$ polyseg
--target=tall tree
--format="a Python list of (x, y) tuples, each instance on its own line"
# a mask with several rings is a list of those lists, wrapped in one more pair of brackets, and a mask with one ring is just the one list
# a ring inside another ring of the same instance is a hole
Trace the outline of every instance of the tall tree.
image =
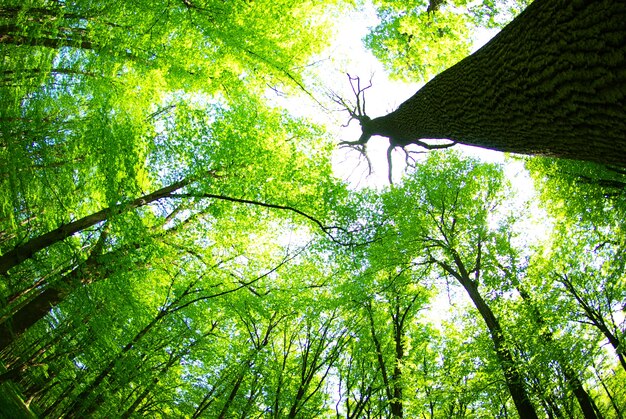
[(363, 114), (357, 115), (362, 128), (362, 136), (352, 144), (364, 144), (374, 135), (388, 137), (392, 147), (414, 144), (429, 146), (423, 139), (448, 139), (453, 144), (458, 143), (507, 152), (583, 160), (626, 167), (626, 30), (626, 3), (613, 0), (594, 1), (536, 0), (484, 47), (437, 76), (390, 114), (372, 119)]
[[(515, 406), (520, 416), (526, 418), (538, 417), (525, 384), (523, 375), (513, 353), (502, 325), (480, 287), (494, 275), (492, 268), (498, 256), (497, 234), (489, 227), (487, 219), (502, 196), (503, 183), (501, 171), (497, 167), (479, 164), (470, 160), (463, 161), (453, 154), (432, 154), (427, 161), (417, 167), (415, 175), (405, 181), (403, 187), (390, 191), (388, 205), (389, 213), (396, 213), (394, 224), (406, 234), (411, 230), (413, 238), (406, 238), (415, 242), (413, 251), (421, 252), (422, 263), (431, 263), (441, 270), (442, 274), (455, 280), (463, 287), (488, 329), (496, 356)], [(415, 203), (410, 210), (402, 207), (408, 206), (409, 199)]]

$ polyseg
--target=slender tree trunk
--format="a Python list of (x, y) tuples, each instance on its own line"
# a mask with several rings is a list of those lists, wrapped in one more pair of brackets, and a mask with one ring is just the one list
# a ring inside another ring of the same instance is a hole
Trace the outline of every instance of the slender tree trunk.
[[(10, 44), (18, 46), (41, 46), (53, 49), (59, 49), (65, 47), (69, 47), (87, 50), (93, 50), (95, 46), (91, 41), (82, 38), (85, 34), (82, 29), (57, 28), (60, 30), (59, 34), (48, 33), (46, 37), (46, 32), (34, 37), (24, 35), (22, 29), (16, 25), (11, 24), (0, 26), (0, 44)], [(63, 31), (67, 33), (67, 36), (62, 36)], [(72, 33), (73, 29), (77, 33)]]
[(20, 12), (25, 12), (27, 22), (28, 21), (35, 21), (39, 23), (46, 22), (51, 22), (60, 19), (86, 20), (91, 18), (91, 16), (87, 15), (72, 13), (65, 13), (63, 8), (26, 7), (14, 7), (9, 6), (7, 7), (0, 7), (0, 17), (7, 19), (13, 20), (17, 19)]
[(37, 237), (31, 239), (25, 243), (17, 246), (0, 257), (0, 275), (5, 274), (12, 268), (31, 257), (37, 252), (61, 241), (85, 229), (93, 226), (107, 219), (110, 215), (130, 210), (147, 205), (153, 202), (166, 197), (190, 183), (190, 179), (185, 179), (160, 189), (152, 193), (136, 199), (127, 204), (119, 205), (107, 208), (67, 224), (62, 225), (54, 230)]
[(363, 134), (358, 142), (365, 143), (373, 134), (389, 137), (392, 144), (402, 146), (430, 138), (449, 139), (459, 143), (506, 152), (584, 160), (626, 167), (626, 23), (626, 2), (618, 0), (536, 0), (484, 47), (434, 78), (392, 113), (375, 119), (360, 118)]
[(526, 392), (522, 378), (517, 369), (512, 355), (507, 347), (504, 335), (501, 327), (497, 319), (478, 291), (477, 285), (467, 276), (461, 283), (467, 292), (478, 311), (485, 322), (489, 330), (499, 362), (505, 376), (506, 382), (520, 417), (526, 419), (538, 419), (536, 412)]
[(63, 417), (55, 413), (55, 411), (59, 405), (61, 405), (66, 398), (70, 395), (75, 388), (77, 383), (78, 382), (74, 381), (64, 389), (62, 393), (58, 394), (58, 395), (54, 401), (41, 415), (42, 418), (53, 417)]
[(199, 404), (191, 418), (195, 419), (201, 416), (204, 412), (216, 399), (213, 395), (217, 387), (218, 386), (213, 386), (211, 390), (207, 392)]
[(616, 414), (616, 418), (620, 419), (624, 418), (619, 407), (613, 395), (607, 386), (604, 380), (599, 374), (597, 370), (595, 372), (598, 379), (602, 387), (610, 401), (613, 408)]
[(385, 362), (383, 356), (382, 347), (380, 342), (377, 336), (376, 331), (371, 304), (368, 304), (367, 307), (368, 317), (369, 315), (370, 330), (372, 338), (376, 351), (377, 360), (379, 368), (381, 372), (382, 377), (386, 396), (390, 403), (392, 402), (393, 398), (393, 393), (391, 389), (391, 384), (388, 376), (386, 367)]
[(55, 286), (47, 289), (25, 305), (16, 313), (0, 324), (0, 351), (8, 346), (28, 328), (34, 324), (49, 312), (52, 306), (63, 300), (66, 295), (64, 287)]
[(17, 382), (22, 376), (29, 366), (25, 364), (20, 365), (12, 368), (0, 374), (0, 383), (7, 381), (12, 381)]
[(517, 369), (512, 355), (508, 348), (501, 326), (498, 321), (493, 312), (482, 297), (478, 289), (478, 284), (470, 278), (469, 273), (456, 253), (454, 259), (458, 272), (451, 266), (444, 262), (436, 261), (436, 263), (457, 280), (464, 288), (483, 319), (490, 333), (498, 361), (503, 371), (506, 383), (517, 410), (521, 418), (528, 419), (538, 419), (537, 413), (528, 396), (525, 388), (523, 380)]
[[(30, 287), (28, 291), (36, 289), (43, 289), (38, 295), (11, 311), (0, 320), (0, 350), (8, 346), (29, 328), (47, 315), (51, 309), (57, 306), (61, 303), (79, 287), (91, 284), (96, 281), (106, 279), (117, 268), (114, 264), (101, 262), (108, 260), (115, 260), (129, 252), (141, 247), (136, 243), (132, 243), (101, 255), (101, 253), (107, 234), (105, 229), (101, 234), (89, 257), (80, 265), (56, 281), (39, 280), (36, 287)], [(186, 225), (194, 217), (190, 217), (185, 221), (172, 228), (167, 230), (167, 234), (172, 233)], [(23, 292), (10, 299), (9, 304), (17, 298), (27, 293)], [(138, 266), (142, 262), (137, 262)]]
[(88, 385), (81, 392), (74, 400), (73, 405), (66, 414), (67, 417), (80, 417), (80, 414), (85, 412), (93, 403), (95, 390), (113, 370), (117, 362), (129, 351), (162, 319), (170, 312), (166, 310), (161, 310), (142, 330), (138, 332), (132, 340), (124, 346), (118, 354), (110, 360), (108, 364), (103, 368), (98, 376)]
[(626, 359), (624, 355), (624, 350), (622, 346), (622, 342), (618, 336), (611, 331), (600, 311), (590, 305), (586, 299), (579, 293), (570, 279), (565, 275), (559, 275), (559, 281), (564, 285), (566, 289), (575, 299), (584, 312), (586, 317), (588, 318), (595, 327), (601, 331), (613, 347), (615, 351), (622, 368), (626, 371)]
[(522, 298), (529, 308), (533, 315), (533, 320), (541, 331), (540, 336), (551, 349), (556, 352), (556, 360), (561, 368), (566, 381), (568, 385), (573, 392), (579, 404), (585, 419), (597, 419), (596, 411), (594, 407), (593, 401), (584, 388), (576, 372), (568, 361), (562, 349), (554, 339), (552, 332), (547, 330), (545, 322), (539, 311), (533, 302), (528, 292), (519, 285), (516, 287)]
[(47, 314), (50, 310), (62, 301), (81, 283), (88, 283), (83, 278), (86, 273), (84, 268), (96, 265), (96, 256), (100, 254), (108, 235), (106, 227), (101, 233), (99, 238), (85, 262), (63, 276), (59, 280), (48, 283), (48, 278), (43, 278), (37, 281), (36, 284), (16, 294), (9, 299), (9, 304), (21, 296), (27, 295), (30, 290), (43, 289), (39, 294), (29, 300), (21, 303), (7, 311), (7, 315), (0, 319), (0, 350), (8, 346), (27, 329)]
[(47, 315), (51, 310), (62, 302), (79, 287), (83, 284), (91, 283), (94, 279), (94, 275), (97, 279), (106, 277), (111, 269), (107, 266), (103, 267), (105, 271), (96, 273), (98, 262), (88, 260), (84, 265), (76, 268), (53, 284), (44, 289), (42, 292), (22, 306), (13, 314), (5, 318), (0, 324), (0, 350), (7, 347), (22, 335), (25, 331)]
[(180, 356), (175, 357), (171, 356), (170, 358), (163, 368), (160, 369), (157, 373), (152, 379), (150, 385), (147, 385), (141, 393), (134, 401), (130, 407), (121, 415), (121, 419), (126, 419), (131, 417), (135, 412), (139, 406), (151, 392), (152, 392), (159, 382), (161, 377), (177, 362), (180, 360)]
[[(219, 415), (217, 419), (224, 419), (228, 413), (228, 411), (233, 402), (234, 402), (240, 387), (243, 382), (246, 373), (246, 369), (243, 369), (239, 374)], [(249, 363), (248, 368), (251, 367)]]
[(394, 418), (403, 418), (403, 389), (401, 384), (402, 374), (401, 363), (404, 357), (404, 352), (403, 335), (402, 331), (398, 331), (394, 336), (395, 342), (395, 355), (393, 377), (393, 398), (391, 401), (391, 413)]

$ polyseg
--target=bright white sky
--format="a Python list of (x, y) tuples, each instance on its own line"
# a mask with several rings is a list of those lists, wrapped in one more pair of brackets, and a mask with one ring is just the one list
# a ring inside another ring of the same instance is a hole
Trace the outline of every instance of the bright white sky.
[[(360, 77), (364, 84), (372, 77), (372, 87), (366, 91), (366, 110), (370, 118), (386, 114), (394, 110), (417, 91), (423, 83), (410, 84), (390, 80), (382, 66), (364, 46), (362, 41), (369, 29), (378, 23), (373, 6), (368, 3), (364, 10), (344, 16), (332, 46), (323, 56), (320, 65), (320, 75), (324, 87), (350, 101), (354, 98), (346, 73)], [(509, 160), (505, 161), (503, 153), (466, 146), (454, 146), (462, 149), (464, 153), (474, 156), (486, 161), (505, 163), (505, 172), (515, 191), (517, 198), (511, 205), (523, 214), (523, 218), (516, 228), (523, 232), (522, 238), (528, 243), (546, 236), (545, 218), (535, 204), (528, 204), (534, 193), (534, 189), (522, 162)], [(346, 149), (337, 149), (334, 158), (334, 167), (336, 175), (346, 180), (355, 188), (366, 186), (380, 187), (388, 184), (388, 166), (386, 158), (388, 143), (387, 138), (373, 137), (368, 144), (368, 155), (372, 163), (374, 171), (369, 177), (367, 164), (357, 151)], [(317, 104), (311, 104), (298, 111), (317, 120), (322, 117), (321, 123), (326, 124), (329, 131), (333, 132), (337, 141), (354, 141), (361, 135), (360, 127), (357, 121), (353, 121), (349, 127), (341, 127), (348, 121), (348, 114), (344, 112), (329, 112), (324, 115)], [(442, 292), (437, 299), (431, 303), (431, 308), (426, 315), (433, 321), (439, 321), (452, 315), (455, 310), (449, 305), (448, 298), (458, 299), (467, 305), (469, 302), (463, 293), (459, 294), (451, 287), (452, 296)], [(394, 157), (394, 181), (400, 181), (404, 167), (404, 155), (398, 150)], [(479, 48), (491, 39), (498, 31), (483, 31), (475, 35), (474, 50)]]
[[(374, 7), (369, 1), (362, 10), (342, 15), (331, 47), (321, 55), (314, 69), (320, 78), (321, 88), (329, 92), (341, 95), (344, 99), (354, 101), (354, 96), (346, 74), (361, 77), (364, 86), (372, 78), (372, 87), (366, 91), (366, 111), (371, 118), (386, 114), (394, 110), (420, 88), (424, 83), (415, 83), (411, 84), (390, 80), (382, 66), (374, 56), (365, 48), (362, 41), (369, 29), (378, 23)], [(357, 151), (345, 148), (336, 150), (333, 163), (336, 176), (346, 180), (354, 188), (369, 186), (378, 187), (388, 185), (388, 166), (386, 156), (388, 140), (381, 137), (372, 137), (367, 146), (368, 155), (373, 167), (373, 173), (369, 176), (367, 162)], [(324, 125), (337, 141), (353, 141), (359, 138), (361, 131), (358, 122), (353, 120), (349, 127), (342, 127), (349, 119), (347, 112), (341, 112), (338, 104), (333, 110), (324, 112), (318, 103), (300, 98), (295, 100), (289, 99), (283, 105), (296, 115), (304, 116)], [(454, 149), (460, 149), (466, 154), (477, 157), (484, 161), (505, 163), (505, 172), (517, 195), (517, 200), (513, 205), (518, 208), (522, 208), (534, 194), (534, 189), (526, 171), (521, 162), (505, 158), (503, 153), (472, 147), (457, 145)], [(535, 205), (524, 211), (524, 236), (528, 239), (544, 236), (546, 220)], [(398, 150), (394, 153), (393, 178), (396, 182), (401, 179), (404, 168), (404, 153)], [(491, 39), (497, 32), (485, 30), (475, 34), (474, 50), (479, 48)], [(321, 102), (327, 103), (326, 98), (319, 98)], [(530, 214), (538, 216), (532, 220)], [(317, 91), (316, 95), (323, 94)]]
[[(382, 66), (378, 61), (364, 46), (362, 41), (369, 29), (377, 24), (377, 20), (374, 8), (369, 2), (364, 9), (344, 16), (340, 25), (333, 44), (325, 55), (330, 58), (322, 63), (323, 70), (321, 74), (325, 86), (330, 90), (341, 95), (348, 100), (354, 99), (346, 73), (360, 77), (364, 85), (372, 78), (372, 87), (366, 91), (366, 111), (369, 116), (374, 117), (386, 114), (394, 110), (421, 87), (424, 83), (407, 83), (390, 80)], [(343, 149), (337, 151), (335, 157), (335, 171), (338, 176), (349, 181), (354, 186), (382, 186), (388, 184), (388, 167), (386, 157), (388, 142), (386, 138), (374, 137), (368, 144), (368, 152), (374, 171), (371, 176), (367, 176), (367, 163), (356, 151)], [(347, 112), (335, 112), (326, 116), (329, 130), (336, 129), (337, 142), (357, 140), (361, 132), (357, 121), (353, 121), (347, 129), (342, 127), (348, 120)], [(502, 162), (503, 154), (469, 147), (463, 147), (469, 154), (478, 156), (484, 160)], [(394, 180), (400, 180), (404, 166), (404, 154), (397, 150), (394, 154)], [(475, 49), (479, 48), (495, 35), (495, 31), (483, 31), (475, 36)]]

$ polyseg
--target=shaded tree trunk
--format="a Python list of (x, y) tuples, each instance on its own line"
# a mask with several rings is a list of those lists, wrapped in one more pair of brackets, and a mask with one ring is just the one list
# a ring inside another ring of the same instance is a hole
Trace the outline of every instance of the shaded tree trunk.
[(607, 386), (604, 379), (601, 377), (597, 370), (595, 372), (598, 379), (598, 380), (610, 401), (613, 408), (616, 414), (616, 418), (621, 419), (623, 418), (623, 416), (613, 394), (612, 394), (610, 390)]
[(373, 134), (388, 137), (392, 145), (403, 146), (425, 139), (448, 139), (460, 143), (499, 151), (583, 160), (626, 167), (626, 23), (626, 2), (614, 0), (536, 0), (487, 45), (436, 77), (390, 114), (373, 119), (359, 117), (363, 133), (358, 143), (366, 143)]
[(110, 360), (108, 364), (104, 367), (96, 378), (88, 385), (84, 388), (78, 396), (74, 398), (73, 405), (66, 414), (69, 417), (74, 417), (83, 413), (92, 405), (97, 397), (96, 389), (114, 369), (117, 362), (124, 357), (125, 354), (135, 347), (140, 340), (153, 329), (155, 325), (170, 312), (166, 310), (161, 310), (143, 329), (139, 331), (131, 341), (125, 345), (119, 353)]
[[(366, 307), (368, 315), (370, 326), (370, 330), (372, 338), (376, 352), (378, 367), (381, 372), (385, 394), (391, 404), (393, 400), (393, 394), (391, 388), (392, 388), (388, 374), (382, 350), (382, 346), (377, 336), (376, 329), (373, 317), (371, 302)], [(392, 412), (394, 409), (392, 405)]]
[(515, 366), (515, 362), (512, 355), (507, 347), (503, 332), (499, 323), (495, 316), (480, 294), (477, 287), (472, 281), (463, 281), (462, 284), (488, 327), (494, 346), (495, 351), (504, 374), (506, 382), (516, 407), (521, 417), (529, 419), (538, 417), (533, 406), (528, 397), (525, 390), (523, 380)]
[(563, 284), (567, 292), (571, 294), (582, 309), (585, 316), (591, 323), (595, 327), (602, 332), (614, 349), (622, 368), (626, 371), (626, 359), (623, 347), (623, 343), (618, 335), (612, 331), (610, 325), (612, 321), (607, 322), (599, 307), (593, 307), (584, 296), (584, 295), (578, 292), (575, 286), (566, 274), (560, 274), (558, 277), (559, 282)]
[(507, 386), (517, 410), (521, 418), (530, 419), (538, 419), (538, 416), (527, 394), (522, 377), (517, 370), (515, 361), (509, 349), (501, 326), (495, 315), (483, 298), (479, 291), (477, 282), (473, 281), (459, 257), (455, 257), (455, 263), (459, 269), (457, 271), (445, 262), (437, 261), (438, 265), (451, 275), (461, 284), (468, 294), (474, 305), (483, 319), (490, 333), (498, 361), (503, 372)]
[(223, 407), (219, 414), (218, 419), (224, 419), (228, 413), (230, 407), (235, 400), (245, 377), (247, 369), (251, 367), (251, 363), (249, 363), (247, 367), (242, 370), (239, 374)]
[(396, 327), (396, 323), (394, 318), (394, 327), (395, 355), (393, 375), (393, 398), (391, 401), (391, 413), (394, 418), (403, 418), (403, 390), (401, 382), (402, 376), (401, 362), (404, 360), (404, 335), (403, 331), (400, 327)]
[(50, 310), (54, 306), (65, 298), (67, 288), (60, 286), (54, 286), (45, 290), (40, 294), (20, 309), (12, 316), (0, 324), (0, 351), (8, 346), (28, 328), (46, 315)]
[[(102, 250), (108, 235), (105, 227), (87, 259), (69, 272), (56, 280), (41, 279), (32, 287), (9, 298), (9, 304), (17, 300), (17, 299), (35, 291), (40, 292), (36, 296), (28, 298), (26, 302), (7, 312), (5, 316), (0, 319), (0, 350), (7, 347), (29, 328), (34, 325), (79, 288), (107, 278), (119, 267), (115, 263), (110, 262), (124, 257), (129, 253), (142, 247), (139, 243), (131, 243), (103, 254)], [(192, 216), (186, 220), (167, 230), (168, 235), (182, 228), (191, 220), (196, 217)], [(133, 263), (140, 269), (142, 262), (138, 261)], [(171, 219), (168, 215), (163, 221), (163, 225)], [(164, 237), (166, 232), (161, 232), (157, 237)]]
[(0, 258), (0, 275), (6, 274), (8, 270), (14, 267), (33, 256), (37, 252), (63, 240), (85, 229), (93, 226), (103, 221), (107, 220), (110, 215), (140, 207), (166, 197), (190, 183), (190, 179), (185, 179), (160, 189), (152, 193), (136, 199), (126, 204), (109, 207), (75, 221), (62, 225), (55, 229), (40, 236), (35, 237), (5, 253)]
[(13, 313), (0, 320), (0, 350), (8, 346), (17, 339), (29, 328), (34, 325), (79, 288), (109, 277), (118, 267), (112, 263), (103, 263), (102, 260), (113, 260), (117, 257), (123, 257), (124, 254), (138, 245), (123, 247), (101, 255), (101, 251), (107, 234), (103, 232), (98, 242), (87, 259), (81, 264), (65, 275), (50, 284), (37, 295), (19, 308)]
[[(27, 329), (42, 318), (54, 307), (64, 300), (81, 282), (86, 283), (84, 279), (86, 273), (84, 267), (90, 267), (96, 264), (96, 258), (100, 253), (108, 235), (107, 229), (104, 229), (86, 261), (45, 288), (37, 295), (15, 310), (11, 310), (8, 315), (0, 320), (0, 351), (8, 346)], [(37, 287), (31, 287), (35, 289), (45, 284), (45, 281), (39, 280)]]
[(527, 291), (518, 284), (516, 287), (520, 295), (529, 308), (533, 317), (533, 321), (537, 324), (541, 338), (552, 350), (556, 352), (556, 360), (559, 365), (568, 385), (573, 392), (586, 419), (597, 419), (598, 416), (592, 399), (585, 389), (576, 372), (568, 360), (562, 349), (555, 340), (552, 332), (547, 327), (546, 323), (538, 309)]

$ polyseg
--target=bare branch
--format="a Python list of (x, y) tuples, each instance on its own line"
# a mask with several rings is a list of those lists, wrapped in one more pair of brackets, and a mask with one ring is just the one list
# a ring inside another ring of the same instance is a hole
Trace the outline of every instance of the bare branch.
[[(370, 78), (368, 86), (361, 88), (360, 78), (358, 76), (354, 77), (347, 73), (349, 79), (352, 90), (356, 97), (356, 107), (357, 115), (361, 117), (366, 116), (365, 107), (365, 96), (364, 92), (372, 86), (372, 79)], [(356, 81), (356, 89), (354, 83)]]
[(370, 242), (360, 243), (353, 242), (351, 241), (347, 242), (343, 241), (336, 237), (335, 233), (340, 233), (349, 235), (355, 232), (346, 229), (340, 226), (325, 226), (321, 221), (305, 212), (293, 207), (286, 205), (273, 204), (260, 201), (215, 194), (198, 192), (196, 193), (186, 193), (170, 194), (169, 197), (176, 198), (187, 198), (214, 199), (237, 203), (257, 206), (265, 208), (287, 211), (295, 213), (309, 220), (319, 227), (319, 229), (331, 239), (334, 243), (344, 246), (351, 246), (368, 244)]
[[(357, 141), (351, 142), (345, 141), (339, 142), (339, 148), (348, 148), (357, 151), (361, 157), (365, 159), (368, 168), (368, 172), (367, 176), (370, 176), (373, 172), (373, 166), (369, 157), (367, 153), (366, 143), (360, 143)], [(361, 163), (361, 159), (359, 159), (359, 163), (355, 169), (359, 167)]]
[(361, 122), (370, 118), (366, 116), (365, 105), (365, 90), (369, 89), (372, 85), (372, 80), (371, 78), (366, 86), (361, 87), (361, 82), (358, 76), (354, 77), (349, 74), (347, 74), (350, 85), (355, 98), (355, 103), (352, 103), (346, 100), (337, 94), (332, 93), (331, 99), (349, 113), (350, 117), (348, 121), (344, 126), (348, 126), (352, 120), (357, 120)]
[(417, 163), (417, 160), (411, 155), (420, 154), (424, 154), (427, 152), (420, 151), (416, 151), (408, 150), (407, 151), (405, 147), (401, 147), (402, 150), (405, 154), (405, 163), (406, 167), (415, 167)]

